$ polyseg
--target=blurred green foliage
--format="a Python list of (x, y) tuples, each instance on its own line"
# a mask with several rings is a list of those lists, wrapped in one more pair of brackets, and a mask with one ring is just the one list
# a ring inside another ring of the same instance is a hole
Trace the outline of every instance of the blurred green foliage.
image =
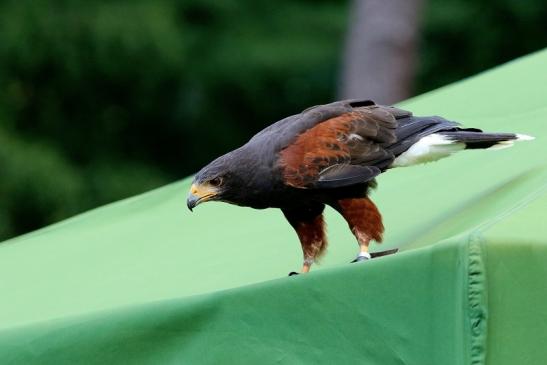
[[(50, 2), (20, 0), (0, 2), (0, 180), (0, 239), (28, 231), (98, 205), (138, 193), (190, 174), (217, 155), (237, 146), (267, 124), (309, 106), (334, 99), (348, 18), (348, 3), (334, 0), (277, 0), (109, 1), (84, 1), (69, 0)], [(543, 0), (430, 0), (426, 9), (416, 91), (421, 92), (448, 83), (545, 46), (547, 42), (547, 3)]]
[(419, 59), (420, 63), (416, 80), (416, 92), (421, 93), (447, 84), (490, 68), (515, 58), (543, 48), (547, 46), (547, 1), (543, 0), (425, 0), (426, 4), (423, 20), (421, 47)]

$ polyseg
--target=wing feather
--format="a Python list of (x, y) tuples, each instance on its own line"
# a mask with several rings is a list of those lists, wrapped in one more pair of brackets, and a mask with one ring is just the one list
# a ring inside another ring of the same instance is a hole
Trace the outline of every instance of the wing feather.
[[(397, 142), (396, 130), (398, 123), (392, 111), (403, 114), (403, 110), (371, 104), (352, 108), (348, 111), (336, 116), (322, 120), (299, 134), (280, 152), (279, 163), (285, 184), (299, 188), (331, 188), (351, 185), (371, 180), (381, 172), (378, 162), (386, 166), (394, 159), (393, 154), (383, 147)], [(314, 112), (313, 108), (307, 112)]]

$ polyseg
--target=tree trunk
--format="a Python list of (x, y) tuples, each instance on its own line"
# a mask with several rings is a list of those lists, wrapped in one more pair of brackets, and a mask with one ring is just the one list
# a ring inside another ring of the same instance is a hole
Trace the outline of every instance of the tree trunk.
[(339, 94), (341, 98), (368, 98), (383, 104), (391, 104), (405, 99), (410, 96), (412, 83), (414, 75), (419, 23), (423, 0), (354, 0), (351, 9), (351, 16), (344, 57)]

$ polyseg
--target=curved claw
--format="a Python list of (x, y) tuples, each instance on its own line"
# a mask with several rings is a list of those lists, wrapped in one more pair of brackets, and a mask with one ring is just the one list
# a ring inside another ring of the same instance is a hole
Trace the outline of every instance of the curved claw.
[(291, 272), (287, 275), (290, 276), (299, 275), (299, 273), (292, 271), (294, 272)]

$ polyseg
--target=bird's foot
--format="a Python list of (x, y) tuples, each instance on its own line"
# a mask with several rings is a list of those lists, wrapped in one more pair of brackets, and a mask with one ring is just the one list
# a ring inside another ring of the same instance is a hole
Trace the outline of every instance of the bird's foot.
[(304, 274), (309, 272), (310, 270), (311, 265), (313, 261), (314, 260), (309, 260), (311, 261), (305, 261), (303, 265), (300, 273), (297, 272), (291, 272), (290, 271), (289, 276), (299, 275), (301, 273)]
[(369, 261), (367, 260), (372, 259), (379, 257), (380, 257), (394, 254), (398, 252), (398, 250), (396, 247), (395, 249), (393, 249), (382, 251), (370, 253), (365, 252), (361, 252), (357, 257), (357, 258), (350, 262), (353, 263), (365, 261)]
[(369, 258), (361, 256), (356, 257), (352, 262), (351, 260), (351, 263), (355, 263), (364, 261), (368, 261), (369, 259)]
[(360, 252), (359, 254), (351, 263), (361, 262), (363, 261), (367, 261), (371, 259), (371, 255), (367, 252)]

